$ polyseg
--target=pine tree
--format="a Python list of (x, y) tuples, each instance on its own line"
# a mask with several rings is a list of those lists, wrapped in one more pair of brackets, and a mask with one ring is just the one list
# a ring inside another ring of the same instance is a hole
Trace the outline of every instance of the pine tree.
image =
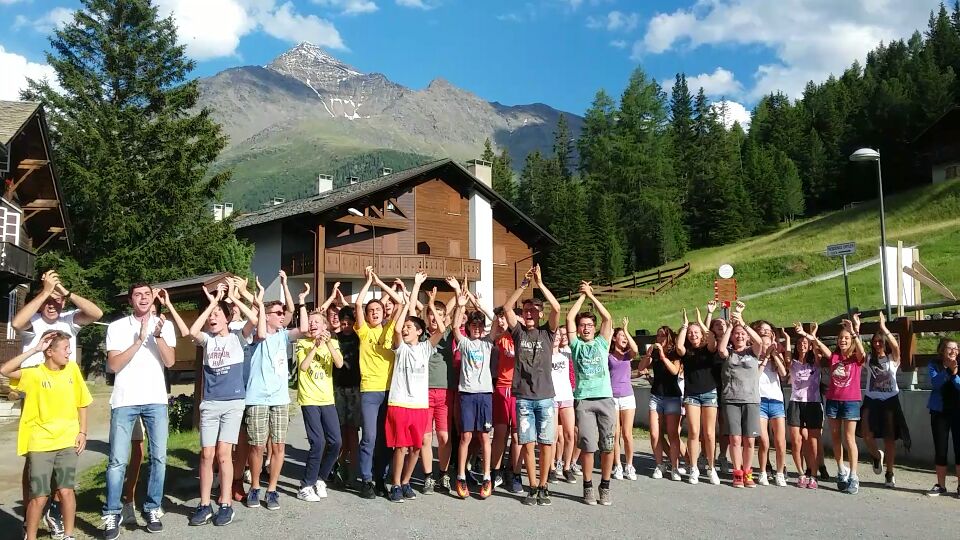
[(573, 148), (574, 142), (571, 136), (568, 123), (565, 116), (562, 113), (559, 118), (554, 136), (554, 142), (553, 146), (554, 158), (557, 162), (557, 166), (560, 173), (564, 179), (570, 179), (572, 175), (571, 165), (573, 157)]
[(500, 154), (493, 159), (492, 182), (492, 186), (495, 191), (512, 203), (516, 201), (517, 195), (517, 191), (512, 164), (512, 159), (507, 149), (503, 148)]
[(156, 281), (226, 270), (247, 274), (253, 250), (236, 240), (228, 222), (214, 222), (207, 206), (230, 178), (230, 172), (207, 175), (209, 167), (227, 142), (208, 110), (196, 108), (199, 94), (196, 80), (189, 80), (194, 63), (184, 57), (184, 47), (177, 44), (176, 26), (172, 18), (161, 19), (151, 3), (140, 0), (83, 0), (83, 9), (51, 38), (52, 51), (46, 55), (62, 89), (56, 91), (45, 82), (31, 81), (24, 98), (40, 100), (46, 105), (58, 167), (70, 208), (75, 241), (73, 254), (91, 286), (108, 298), (136, 280)]
[(676, 75), (675, 82), (671, 92), (670, 105), (670, 134), (672, 138), (672, 143), (674, 166), (683, 189), (688, 189), (689, 174), (689, 168), (692, 159), (694, 139), (693, 126), (693, 108), (692, 101), (685, 75), (681, 73)]
[(484, 142), (484, 149), (481, 155), (480, 159), (487, 162), (492, 163), (494, 162), (496, 156), (493, 149), (491, 141), (489, 137), (487, 137)]
[(803, 188), (796, 165), (785, 153), (777, 152), (774, 163), (777, 175), (781, 178), (783, 193), (779, 211), (780, 217), (790, 223), (799, 215), (803, 214), (804, 208), (804, 203)]
[(581, 173), (592, 175), (601, 180), (602, 189), (609, 189), (612, 173), (615, 166), (615, 130), (616, 106), (612, 99), (601, 89), (596, 94), (592, 105), (586, 112), (580, 136), (577, 142)]
[(620, 213), (619, 206), (613, 196), (594, 191), (588, 187), (587, 192), (593, 192), (588, 209), (592, 240), (597, 252), (596, 265), (590, 275), (595, 275), (606, 281), (612, 280), (624, 275), (624, 257), (623, 234), (619, 226)]

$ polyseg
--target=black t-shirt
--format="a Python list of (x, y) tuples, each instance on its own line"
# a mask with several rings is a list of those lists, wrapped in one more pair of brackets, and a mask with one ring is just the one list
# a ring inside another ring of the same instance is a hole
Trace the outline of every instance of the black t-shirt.
[(359, 350), (360, 340), (358, 335), (354, 332), (346, 333), (342, 332), (335, 335), (340, 345), (341, 351), (343, 358), (343, 367), (333, 369), (333, 383), (335, 387), (344, 388), (359, 388), (361, 377), (359, 363)]
[(520, 320), (511, 330), (515, 348), (515, 366), (512, 391), (516, 397), (525, 399), (538, 400), (556, 397), (552, 377), (552, 349), (555, 332), (551, 332), (548, 324), (528, 331)]
[(681, 397), (682, 393), (679, 386), (678, 378), (678, 374), (673, 374), (668, 370), (660, 356), (659, 350), (654, 349), (651, 354), (652, 360), (650, 367), (653, 373), (653, 380), (651, 384), (651, 394), (660, 397)]
[(717, 390), (717, 385), (713, 375), (713, 369), (716, 362), (716, 354), (711, 352), (705, 345), (697, 350), (688, 346), (682, 360), (684, 372), (684, 391), (685, 395), (701, 394)]

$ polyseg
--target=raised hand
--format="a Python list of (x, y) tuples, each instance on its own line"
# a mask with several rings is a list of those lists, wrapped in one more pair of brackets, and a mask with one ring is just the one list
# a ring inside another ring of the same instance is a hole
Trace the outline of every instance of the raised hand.
[(861, 324), (860, 313), (854, 313), (852, 317), (852, 323), (853, 333), (859, 334)]
[(368, 280), (372, 280), (374, 275), (373, 268), (372, 266), (366, 266), (364, 269), (364, 275)]
[(445, 281), (457, 294), (461, 290), (460, 285), (458, 281), (455, 277), (451, 276), (446, 276)]
[(149, 334), (149, 329), (150, 316), (146, 316), (141, 320), (141, 324), (139, 334), (138, 333), (141, 342), (145, 342)]
[(841, 322), (842, 327), (850, 333), (855, 335), (853, 324), (849, 319), (843, 319)]
[(628, 317), (623, 317), (621, 321), (621, 326), (625, 332), (628, 330), (629, 321)]
[(56, 287), (60, 284), (60, 280), (58, 275), (55, 270), (49, 270), (42, 275), (41, 280), (43, 291), (49, 294), (55, 291)]
[(819, 327), (817, 322), (812, 322), (810, 326), (811, 326), (811, 329), (809, 333), (811, 336), (816, 337), (817, 335), (818, 329)]
[(885, 326), (886, 320), (885, 316), (882, 310), (879, 313), (879, 327), (884, 330), (886, 330), (886, 324)]
[(428, 295), (428, 299), (429, 305), (431, 305), (436, 301), (437, 287), (433, 287), (427, 294)]
[(700, 311), (699, 310), (699, 306), (695, 307), (696, 319), (698, 323), (698, 324), (703, 325), (703, 319)]
[(281, 284), (282, 285), (286, 284), (287, 280), (287, 275), (285, 271), (281, 269), (282, 270), (279, 270), (278, 274)]
[(154, 336), (159, 338), (166, 319), (165, 315), (161, 314), (159, 316), (153, 332)]
[(155, 294), (155, 297), (161, 301), (162, 305), (166, 306), (170, 306), (170, 299), (168, 291), (165, 289), (158, 289)]
[(257, 276), (255, 281), (257, 289), (256, 299), (258, 303), (262, 303), (264, 298), (264, 292), (265, 294), (264, 288), (258, 278)]
[(418, 271), (415, 275), (414, 279), (414, 283), (419, 285), (426, 281), (427, 277), (428, 277), (426, 273), (422, 271)]
[(745, 309), (745, 303), (742, 301), (738, 300), (736, 303), (736, 312), (738, 313), (742, 313)]
[(803, 328), (802, 324), (799, 322), (795, 322), (793, 327), (796, 334), (801, 337), (806, 337), (806, 333)]
[(707, 304), (707, 312), (710, 314), (714, 313), (717, 307), (717, 303), (716, 300), (709, 300)]
[(468, 297), (466, 292), (461, 291), (457, 296), (457, 306), (460, 307), (464, 307), (467, 305)]
[(533, 273), (533, 277), (537, 285), (542, 285), (542, 275), (540, 265), (536, 264), (532, 269)]
[(306, 304), (306, 297), (310, 294), (311, 288), (310, 283), (304, 283), (304, 287), (302, 291), (298, 295), (298, 304)]
[(216, 290), (215, 297), (217, 301), (223, 300), (227, 296), (228, 286), (224, 283), (218, 283)]
[(42, 352), (49, 348), (55, 336), (54, 334), (49, 334), (42, 337), (38, 344), (34, 348), (36, 352)]
[(689, 326), (689, 321), (686, 309), (684, 307), (682, 310), (682, 326)]

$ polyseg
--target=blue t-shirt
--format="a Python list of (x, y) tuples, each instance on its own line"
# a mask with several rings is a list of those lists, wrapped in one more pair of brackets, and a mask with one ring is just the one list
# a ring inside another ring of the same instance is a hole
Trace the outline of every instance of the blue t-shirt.
[(214, 336), (205, 332), (201, 334), (201, 340), (197, 342), (204, 350), (203, 366), (204, 376), (203, 399), (210, 401), (244, 400), (245, 392), (244, 363), (244, 351), (242, 334), (237, 330), (224, 336)]
[(289, 335), (287, 329), (281, 329), (255, 344), (249, 367), (249, 377), (246, 387), (246, 405), (267, 405), (272, 406), (289, 404), (288, 380), (289, 372), (287, 346), (289, 342)]

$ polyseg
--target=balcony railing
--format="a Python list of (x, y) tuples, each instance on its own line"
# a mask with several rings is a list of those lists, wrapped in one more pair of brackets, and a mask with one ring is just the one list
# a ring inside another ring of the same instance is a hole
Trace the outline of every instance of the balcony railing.
[[(363, 277), (365, 266), (373, 266), (376, 273), (383, 278), (412, 278), (421, 268), (432, 277), (456, 276), (461, 278), (465, 275), (471, 282), (480, 279), (480, 260), (428, 255), (378, 254), (374, 257), (371, 253), (334, 250), (325, 250), (324, 263), (324, 272), (328, 275), (354, 277)], [(313, 253), (302, 252), (285, 256), (282, 265), (285, 271), (292, 276), (314, 273), (314, 258)]]
[(8, 242), (0, 242), (0, 273), (12, 275), (25, 281), (33, 280), (35, 272), (35, 267), (36, 255), (32, 252), (15, 244)]

